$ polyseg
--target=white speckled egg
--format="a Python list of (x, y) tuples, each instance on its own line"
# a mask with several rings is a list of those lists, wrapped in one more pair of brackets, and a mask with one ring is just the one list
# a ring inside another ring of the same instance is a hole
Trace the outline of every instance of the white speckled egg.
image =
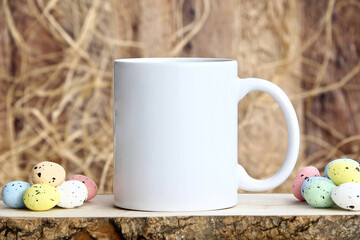
[(98, 188), (95, 182), (91, 179), (83, 175), (78, 174), (71, 176), (65, 180), (76, 180), (82, 182), (87, 187), (88, 193), (87, 201), (91, 200), (92, 199), (97, 195), (98, 189)]
[(341, 208), (349, 210), (358, 211), (360, 210), (360, 183), (350, 182), (349, 182), (338, 186), (334, 189), (331, 196), (336, 205), (340, 207)]
[(64, 168), (60, 165), (54, 162), (52, 162), (45, 161), (37, 164), (33, 167), (31, 174), (31, 179), (34, 184), (48, 184), (55, 187), (62, 183), (65, 179), (66, 173)]
[(30, 187), (31, 185), (32, 184), (26, 182), (20, 181), (13, 181), (8, 183), (4, 186), (2, 190), (1, 195), (3, 201), (8, 207), (13, 208), (24, 208), (26, 207), (23, 200), (23, 195), (26, 189)]
[(64, 208), (73, 208), (78, 207), (82, 205), (86, 202), (88, 194), (88, 192), (86, 186), (82, 182), (75, 180), (71, 180), (69, 181), (65, 181), (57, 187), (57, 188), (60, 193), (60, 200), (57, 206)]
[(58, 190), (54, 187), (50, 185), (46, 184), (35, 184), (25, 190), (23, 197), (24, 202), (27, 208), (31, 210), (38, 211), (45, 211), (50, 209), (56, 206), (56, 205), (59, 201), (60, 197)]

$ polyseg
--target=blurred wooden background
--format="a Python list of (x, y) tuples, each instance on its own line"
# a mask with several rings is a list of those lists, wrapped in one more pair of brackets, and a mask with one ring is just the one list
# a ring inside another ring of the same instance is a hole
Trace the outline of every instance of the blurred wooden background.
[[(219, 57), (236, 59), (239, 64), (239, 77), (262, 77), (277, 84), (284, 89), (294, 104), (301, 124), (302, 140), (301, 153), (294, 173), (285, 184), (273, 191), (278, 192), (290, 192), (292, 180), (299, 168), (312, 164), (322, 170), (329, 160), (341, 157), (349, 157), (360, 161), (360, 114), (358, 100), (360, 96), (360, 60), (360, 2), (353, 0), (300, 0), (156, 0), (152, 1), (128, 0), (48, 0), (15, 1), (1, 0), (0, 9), (0, 187), (12, 180), (28, 180), (28, 173), (35, 163), (46, 160), (60, 162), (66, 169), (69, 175), (73, 173), (84, 174), (94, 179), (99, 185), (101, 192), (111, 192), (113, 172), (112, 117), (112, 61), (117, 58), (142, 57)], [(287, 135), (284, 119), (275, 101), (264, 93), (251, 93), (239, 105), (239, 160), (252, 176), (260, 178), (268, 177), (277, 171), (285, 156)]]

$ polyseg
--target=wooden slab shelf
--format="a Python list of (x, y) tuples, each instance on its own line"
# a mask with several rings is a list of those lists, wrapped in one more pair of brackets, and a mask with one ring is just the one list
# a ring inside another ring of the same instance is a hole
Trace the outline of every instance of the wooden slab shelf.
[(27, 210), (9, 209), (0, 201), (0, 239), (240, 239), (292, 239), (296, 238), (303, 239), (358, 239), (360, 235), (360, 212), (345, 211), (337, 208), (325, 209), (316, 209), (311, 207), (304, 202), (299, 202), (290, 194), (239, 194), (237, 206), (227, 209), (213, 211), (195, 212), (153, 212), (131, 211), (118, 208), (113, 205), (113, 195), (99, 195), (90, 202), (76, 209), (64, 209), (56, 208), (43, 212), (34, 212)]

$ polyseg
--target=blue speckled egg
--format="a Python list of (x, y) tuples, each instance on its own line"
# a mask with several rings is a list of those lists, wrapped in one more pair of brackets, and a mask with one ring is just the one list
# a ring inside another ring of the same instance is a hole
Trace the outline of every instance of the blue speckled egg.
[(327, 168), (327, 172), (328, 176), (336, 185), (340, 185), (344, 183), (351, 182), (360, 182), (360, 164), (354, 161), (334, 161), (330, 163), (329, 163)]
[(304, 194), (306, 202), (310, 205), (317, 208), (326, 208), (331, 207), (335, 204), (331, 197), (332, 192), (336, 187), (337, 186), (333, 183), (328, 181), (324, 181), (320, 180), (321, 181), (315, 181), (308, 183), (308, 184), (305, 189)]
[(352, 159), (342, 158), (344, 159), (337, 159), (332, 161), (326, 165), (325, 169), (325, 173), (326, 177), (330, 179), (330, 178), (328, 174), (328, 169), (331, 164), (338, 162), (347, 162), (352, 163), (356, 165), (359, 165), (360, 167), (360, 164), (356, 161)]
[(305, 198), (304, 196), (304, 192), (306, 187), (310, 182), (317, 181), (327, 181), (333, 183), (330, 179), (323, 177), (315, 176), (317, 177), (311, 177), (305, 180), (302, 184), (301, 189), (301, 193), (304, 198)]
[(336, 187), (333, 191), (331, 196), (336, 205), (340, 207), (341, 208), (354, 211), (359, 211), (360, 209), (360, 183), (350, 182), (348, 182)]
[(23, 200), (23, 195), (26, 189), (30, 187), (31, 185), (32, 184), (26, 182), (20, 181), (13, 181), (8, 183), (4, 186), (2, 190), (1, 195), (3, 201), (8, 207), (13, 208), (24, 208), (26, 207)]

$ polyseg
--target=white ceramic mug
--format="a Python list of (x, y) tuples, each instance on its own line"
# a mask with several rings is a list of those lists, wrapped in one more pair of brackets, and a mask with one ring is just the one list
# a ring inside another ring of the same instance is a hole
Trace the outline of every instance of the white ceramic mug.
[[(237, 75), (237, 64), (236, 60), (209, 58), (140, 58), (138, 59), (119, 59), (114, 62), (114, 156), (115, 160), (114, 185), (115, 205), (122, 208), (138, 210), (159, 211), (193, 211), (219, 209), (231, 207), (237, 204), (237, 190), (262, 191), (277, 187), (286, 180), (294, 168), (299, 153), (299, 125), (295, 111), (289, 99), (281, 89), (269, 81), (254, 78), (240, 79)], [(288, 147), (285, 160), (279, 171), (273, 176), (264, 180), (257, 180), (250, 177), (238, 163), (237, 137), (238, 133), (238, 102), (248, 93), (254, 90), (263, 91), (271, 95), (278, 103), (285, 116), (288, 130)]]

